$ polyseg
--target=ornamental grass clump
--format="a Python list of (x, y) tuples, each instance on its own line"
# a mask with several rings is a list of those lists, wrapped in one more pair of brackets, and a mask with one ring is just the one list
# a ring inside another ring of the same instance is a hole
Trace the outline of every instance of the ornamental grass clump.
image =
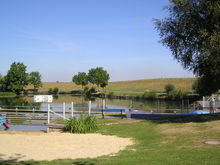
[(73, 133), (91, 133), (96, 131), (97, 129), (97, 121), (95, 117), (91, 116), (80, 116), (80, 118), (74, 118), (68, 121), (67, 122), (65, 128), (65, 130), (70, 132)]

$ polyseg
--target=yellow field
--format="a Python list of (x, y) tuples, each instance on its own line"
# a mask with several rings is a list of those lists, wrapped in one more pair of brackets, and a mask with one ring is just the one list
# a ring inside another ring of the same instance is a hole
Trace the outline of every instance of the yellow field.
[(138, 92), (153, 91), (164, 91), (164, 88), (166, 84), (170, 83), (176, 86), (176, 89), (180, 89), (186, 91), (191, 91), (192, 84), (195, 79), (196, 78), (164, 78), (162, 79), (151, 79), (141, 80), (129, 81), (113, 82), (108, 84), (107, 90), (120, 91), (134, 91)]
[[(176, 86), (176, 89), (180, 89), (186, 91), (191, 91), (192, 84), (195, 79), (196, 78), (164, 78), (162, 79), (150, 79), (142, 80), (126, 81), (114, 82), (110, 82), (106, 89), (108, 91), (120, 91), (125, 92), (129, 91), (140, 92), (144, 92), (148, 90), (151, 91), (164, 91), (164, 86), (169, 83), (170, 83)], [(44, 86), (38, 90), (41, 91), (48, 91), (50, 87), (51, 88), (59, 88), (59, 91), (63, 91), (66, 92), (74, 90), (80, 90), (83, 88), (80, 86), (78, 86), (71, 82), (44, 82), (43, 85)], [(27, 89), (33, 88), (32, 86), (28, 86)], [(93, 85), (89, 85), (90, 88)]]

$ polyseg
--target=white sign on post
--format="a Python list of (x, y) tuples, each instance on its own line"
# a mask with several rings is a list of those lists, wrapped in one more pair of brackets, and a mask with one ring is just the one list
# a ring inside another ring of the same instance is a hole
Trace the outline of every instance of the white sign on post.
[(51, 95), (36, 95), (33, 97), (33, 101), (36, 102), (45, 102), (49, 103), (53, 102), (53, 96)]

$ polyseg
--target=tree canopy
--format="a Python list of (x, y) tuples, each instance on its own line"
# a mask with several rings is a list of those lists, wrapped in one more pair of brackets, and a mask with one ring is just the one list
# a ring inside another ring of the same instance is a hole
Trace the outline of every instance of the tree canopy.
[(109, 78), (110, 79), (109, 75), (106, 70), (105, 70), (101, 67), (98, 67), (90, 69), (88, 75), (88, 79), (90, 83), (98, 85), (97, 86), (97, 87), (101, 86), (103, 89), (106, 85), (107, 86)]
[(155, 19), (155, 26), (159, 33), (161, 38), (161, 42), (171, 50), (174, 57), (176, 59), (182, 64), (184, 68), (192, 71), (199, 78), (198, 83), (200, 87), (199, 93), (207, 95), (220, 89), (220, 22), (220, 1), (216, 0), (170, 0), (170, 5), (165, 8), (169, 11), (169, 16), (161, 20)]
[(37, 72), (31, 72), (29, 75), (29, 83), (33, 85), (35, 90), (42, 86), (42, 84), (41, 77), (42, 77), (39, 72), (35, 71)]
[(28, 73), (26, 73), (26, 66), (22, 63), (18, 63), (14, 62), (13, 64), (12, 62), (10, 69), (8, 71), (6, 76), (5, 77), (4, 83), (5, 85), (6, 91), (11, 91), (17, 93), (15, 94), (20, 94), (20, 93), (28, 84)]
[(72, 81), (73, 82), (77, 85), (81, 85), (82, 87), (82, 88), (87, 85), (88, 85), (88, 78), (86, 73), (84, 72), (79, 72), (78, 74), (73, 76)]

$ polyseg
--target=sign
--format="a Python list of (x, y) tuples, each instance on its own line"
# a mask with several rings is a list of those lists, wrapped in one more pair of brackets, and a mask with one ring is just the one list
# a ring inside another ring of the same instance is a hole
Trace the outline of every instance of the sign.
[(36, 102), (45, 102), (49, 103), (53, 102), (53, 96), (51, 95), (36, 95), (33, 97), (33, 101)]

